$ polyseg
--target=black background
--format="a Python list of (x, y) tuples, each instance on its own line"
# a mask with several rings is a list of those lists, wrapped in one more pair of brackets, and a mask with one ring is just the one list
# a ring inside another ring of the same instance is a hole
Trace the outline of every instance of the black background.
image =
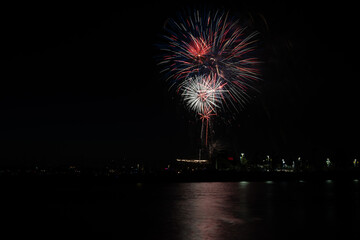
[(263, 82), (259, 83), (260, 94), (254, 97), (250, 104), (230, 122), (217, 121), (214, 125), (213, 142), (220, 142), (236, 153), (243, 152), (259, 156), (267, 154), (282, 156), (336, 157), (340, 161), (348, 161), (358, 156), (359, 130), (358, 98), (356, 85), (358, 78), (356, 70), (358, 44), (356, 40), (357, 28), (356, 7), (344, 1), (329, 1), (317, 4), (301, 1), (282, 2), (258, 1), (226, 1), (208, 3), (178, 2), (167, 2), (129, 3), (109, 6), (60, 4), (42, 5), (16, 5), (7, 7), (2, 35), (6, 42), (2, 45), (6, 58), (1, 82), (0, 107), (0, 152), (1, 164), (22, 166), (35, 164), (52, 165), (81, 160), (85, 164), (91, 159), (120, 158), (142, 158), (157, 164), (181, 156), (196, 156), (199, 139), (200, 122), (179, 103), (169, 91), (154, 58), (160, 54), (155, 45), (160, 41), (166, 19), (173, 17), (184, 8), (198, 6), (225, 8), (244, 22), (250, 24), (260, 32), (259, 57), (262, 61)]

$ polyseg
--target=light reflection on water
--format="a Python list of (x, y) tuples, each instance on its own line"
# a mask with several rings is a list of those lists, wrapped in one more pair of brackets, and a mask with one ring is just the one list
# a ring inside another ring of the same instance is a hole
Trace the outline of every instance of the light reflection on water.
[[(325, 237), (329, 239), (334, 239), (345, 234), (351, 235), (355, 228), (351, 228), (354, 223), (360, 224), (359, 209), (353, 208), (359, 200), (359, 194), (341, 186), (329, 188), (329, 182), (310, 184), (295, 182), (251, 182), (201, 182), (199, 183), (185, 183), (175, 184), (174, 192), (178, 193), (177, 198), (172, 198), (172, 218), (168, 219), (170, 224), (171, 239), (292, 239), (301, 239), (311, 236)], [(344, 217), (353, 210), (351, 218)]]
[[(224, 229), (235, 226), (239, 228), (247, 221), (246, 216), (247, 207), (246, 204), (246, 190), (242, 185), (240, 189), (237, 184), (232, 183), (228, 184), (220, 183), (208, 183), (194, 183), (182, 184), (180, 190), (185, 197), (177, 203), (177, 219), (180, 220), (179, 227), (182, 229), (181, 234), (181, 239), (229, 239)], [(241, 203), (235, 206), (234, 207), (233, 201)]]
[[(9, 213), (4, 216), (23, 216), (13, 221), (19, 226), (26, 226), (30, 229), (36, 229), (40, 226), (53, 232), (62, 233), (66, 239), (75, 232), (82, 239), (89, 239), (85, 236), (100, 236), (96, 239), (167, 239), (188, 240), (197, 239), (222, 240), (243, 239), (306, 239), (310, 238), (333, 239), (348, 239), (354, 234), (360, 234), (360, 183), (355, 181), (341, 182), (335, 180), (331, 182), (321, 181), (313, 182), (309, 181), (279, 182), (275, 181), (270, 184), (265, 182), (205, 182), (183, 183), (144, 183), (124, 184), (86, 188), (76, 187), (49, 192), (32, 194), (33, 198), (19, 194), (15, 198), (28, 201), (22, 201), (17, 214)], [(40, 216), (41, 222), (34, 222), (32, 217)], [(9, 193), (3, 196), (14, 196)], [(12, 225), (11, 220), (8, 224)]]
[[(267, 186), (262, 183), (240, 182), (204, 182), (202, 183), (185, 183), (179, 184), (178, 189), (182, 197), (176, 201), (175, 207), (175, 215), (173, 224), (177, 226), (174, 228), (179, 230), (179, 236), (173, 239), (251, 239), (254, 234), (258, 237), (264, 237), (262, 232), (255, 233), (266, 224), (263, 218), (269, 204), (264, 200), (269, 193), (266, 190)], [(258, 205), (264, 206), (259, 208)], [(256, 189), (260, 189), (259, 193)], [(266, 195), (262, 196), (263, 192)]]

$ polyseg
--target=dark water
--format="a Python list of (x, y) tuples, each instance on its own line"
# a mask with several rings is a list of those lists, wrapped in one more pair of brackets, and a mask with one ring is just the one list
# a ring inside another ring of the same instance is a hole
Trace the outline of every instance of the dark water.
[(8, 233), (15, 239), (33, 237), (44, 239), (210, 239), (302, 239), (313, 237), (324, 239), (360, 239), (360, 182), (356, 181), (337, 182), (333, 181), (320, 181), (318, 182), (207, 182), (185, 183), (150, 183), (78, 186), (70, 187), (53, 187), (21, 188), (9, 190), (2, 198), (6, 202), (1, 205), (3, 223), (0, 229), (3, 234)]

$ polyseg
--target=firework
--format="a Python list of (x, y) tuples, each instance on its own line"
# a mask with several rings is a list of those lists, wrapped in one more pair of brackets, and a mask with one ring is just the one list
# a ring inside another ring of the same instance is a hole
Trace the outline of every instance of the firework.
[(217, 78), (213, 78), (210, 76), (206, 76), (202, 75), (200, 76), (195, 76), (187, 79), (182, 85), (182, 97), (185, 104), (189, 109), (193, 111), (202, 116), (212, 113), (216, 114), (216, 110), (220, 108), (222, 104), (221, 102), (227, 90), (223, 90), (227, 83), (223, 83)]
[(165, 73), (170, 84), (170, 89), (176, 89), (176, 92), (181, 94), (182, 100), (188, 109), (195, 112), (202, 121), (201, 139), (205, 128), (205, 141), (207, 146), (208, 129), (211, 117), (222, 111), (242, 108), (250, 97), (249, 91), (254, 90), (256, 91), (255, 84), (260, 78), (258, 68), (259, 61), (254, 57), (252, 57), (255, 47), (257, 32), (247, 34), (247, 28), (240, 26), (239, 21), (229, 17), (228, 13), (219, 11), (212, 12), (210, 11), (194, 11), (178, 18), (178, 20), (170, 19), (165, 27), (166, 33), (164, 36), (167, 44), (162, 45), (161, 49), (164, 53), (159, 64), (164, 67), (162, 72)]
[(212, 12), (205, 12), (195, 11), (185, 17), (179, 17), (179, 21), (170, 20), (166, 26), (166, 33), (165, 38), (168, 43), (161, 47), (165, 54), (159, 64), (163, 66), (171, 87), (175, 87), (179, 91), (180, 89), (188, 79), (193, 79), (195, 75), (206, 76), (211, 76), (226, 84), (226, 88), (229, 94), (225, 106), (232, 106), (236, 109), (243, 107), (250, 97), (249, 90), (256, 90), (255, 84), (259, 79), (259, 73), (257, 67), (259, 61), (250, 55), (254, 51), (256, 31), (246, 35), (246, 28), (241, 27), (238, 20), (230, 19), (227, 13), (218, 11)]

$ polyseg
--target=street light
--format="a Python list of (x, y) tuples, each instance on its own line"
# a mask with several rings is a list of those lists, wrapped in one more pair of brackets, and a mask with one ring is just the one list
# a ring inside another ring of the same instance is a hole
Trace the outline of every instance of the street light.
[(271, 159), (269, 155), (267, 155), (267, 160), (266, 158), (268, 167), (267, 171), (270, 171), (270, 165)]
[(330, 167), (331, 163), (330, 159), (328, 158), (327, 157), (326, 162), (327, 167)]

